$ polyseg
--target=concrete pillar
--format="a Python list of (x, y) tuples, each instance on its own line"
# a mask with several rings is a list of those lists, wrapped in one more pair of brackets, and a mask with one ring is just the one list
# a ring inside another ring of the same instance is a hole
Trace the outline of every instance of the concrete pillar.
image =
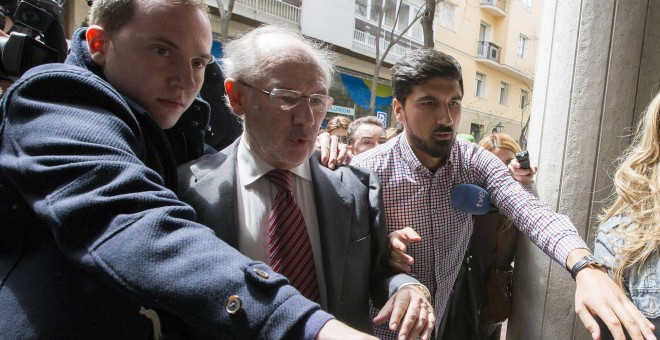
[[(611, 192), (611, 178), (616, 159), (630, 142), (630, 133), (640, 114), (660, 86), (660, 0), (544, 0), (529, 138), (529, 149), (532, 159), (539, 167), (536, 181), (538, 196), (551, 207), (560, 213), (568, 215), (589, 246), (593, 246), (594, 233), (598, 225), (597, 217)], [(592, 339), (574, 312), (575, 285), (563, 265), (554, 262), (526, 239), (519, 241), (515, 265), (513, 305), (508, 327), (508, 339)]]

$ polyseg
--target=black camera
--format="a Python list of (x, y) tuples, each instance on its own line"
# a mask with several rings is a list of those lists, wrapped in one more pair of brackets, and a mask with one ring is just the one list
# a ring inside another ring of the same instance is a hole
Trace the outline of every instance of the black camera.
[(67, 45), (61, 20), (63, 15), (63, 1), (51, 0), (0, 0), (1, 11), (0, 16), (0, 28), (4, 28), (7, 17), (12, 19), (14, 24), (7, 33), (9, 37), (0, 37), (0, 76), (11, 78), (19, 77), (30, 68), (46, 63), (61, 62), (66, 58)]

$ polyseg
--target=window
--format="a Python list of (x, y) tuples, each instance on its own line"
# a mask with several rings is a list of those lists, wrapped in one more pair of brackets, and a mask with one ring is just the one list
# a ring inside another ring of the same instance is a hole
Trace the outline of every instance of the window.
[(368, 3), (370, 2), (371, 3), (366, 6), (369, 8), (369, 19), (374, 20), (372, 21), (378, 22), (380, 19), (380, 13), (383, 6), (383, 0), (369, 0)]
[(402, 31), (407, 27), (409, 23), (410, 11), (410, 7), (408, 4), (402, 3), (400, 7), (400, 10), (399, 19), (397, 23), (397, 30), (401, 32)]
[(503, 105), (507, 105), (508, 104), (509, 84), (504, 82), (500, 82), (499, 95), (499, 103)]
[(453, 31), (457, 30), (456, 29), (455, 23), (456, 9), (456, 5), (449, 4), (445, 1), (438, 3), (439, 9), (439, 22), (441, 26)]
[(368, 0), (357, 0), (356, 3), (356, 15), (364, 17), (367, 17), (368, 13), (368, 7), (367, 9), (368, 4)]
[(480, 97), (485, 98), (485, 81), (486, 77), (484, 74), (477, 72), (475, 76), (475, 87), (474, 94), (476, 97)]
[(522, 0), (522, 2), (523, 8), (529, 11), (531, 11), (532, 7), (532, 0)]
[[(394, 27), (397, 11), (397, 1), (395, 0), (384, 0), (385, 4), (384, 13), (385, 13), (384, 18), (384, 25), (388, 27)], [(401, 21), (401, 17), (397, 20)], [(407, 21), (407, 18), (403, 19)]]
[(525, 58), (527, 53), (527, 49), (528, 39), (527, 37), (521, 34), (519, 37), (518, 56), (518, 57), (523, 58)]
[(484, 128), (483, 125), (474, 123), (471, 123), (470, 132), (470, 133), (475, 139), (477, 141), (481, 140), (481, 137), (483, 129)]
[(419, 8), (405, 2), (397, 0), (356, 0), (355, 15), (370, 20), (377, 24), (379, 22), (381, 13), (383, 13), (383, 30), (390, 30), (393, 26), (397, 32), (402, 32), (415, 20), (416, 20), (410, 29), (406, 32), (405, 36), (414, 38), (419, 41), (423, 41), (423, 36), (422, 27), (419, 20), (416, 18)]
[[(415, 40), (423, 41), (423, 32), (422, 28), (421, 21), (419, 18), (415, 23), (410, 29), (408, 34), (411, 34), (413, 38), (417, 39)], [(411, 19), (411, 20), (415, 18), (415, 16), (419, 10), (419, 8), (413, 7), (411, 7), (410, 15)]]
[(522, 110), (526, 110), (530, 103), (529, 98), (529, 92), (526, 90), (521, 90), (520, 99), (520, 109)]
[(489, 26), (483, 22), (480, 23), (479, 36), (479, 40), (482, 41), (488, 41)]

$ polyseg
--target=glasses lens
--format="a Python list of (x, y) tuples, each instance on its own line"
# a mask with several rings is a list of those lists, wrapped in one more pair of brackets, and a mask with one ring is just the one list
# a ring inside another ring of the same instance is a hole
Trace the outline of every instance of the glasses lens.
[[(270, 92), (271, 100), (277, 107), (283, 110), (287, 110), (292, 108), (299, 104), (305, 96), (297, 91), (280, 89), (274, 89)], [(312, 111), (316, 113), (325, 112), (332, 106), (333, 98), (329, 96), (317, 94), (313, 94), (307, 98), (309, 98), (309, 104)]]
[(310, 106), (314, 112), (326, 112), (331, 107), (333, 102), (333, 98), (329, 96), (317, 94), (312, 94), (314, 95), (311, 95), (309, 100), (310, 102)]
[(271, 92), (271, 101), (282, 110), (287, 110), (295, 106), (301, 102), (302, 96), (299, 92), (291, 90), (273, 89)]

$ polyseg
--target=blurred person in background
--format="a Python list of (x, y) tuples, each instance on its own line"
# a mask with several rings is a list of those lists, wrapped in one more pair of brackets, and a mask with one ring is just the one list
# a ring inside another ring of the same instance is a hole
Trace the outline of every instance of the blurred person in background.
[(342, 143), (347, 144), (347, 131), (351, 121), (350, 119), (344, 116), (335, 116), (329, 120), (327, 124), (326, 131), (332, 136), (337, 136), (338, 140)]
[(347, 132), (347, 143), (351, 152), (355, 155), (374, 148), (377, 146), (386, 142), (386, 133), (380, 120), (373, 116), (368, 116), (357, 119), (350, 123)]
[(395, 137), (403, 131), (403, 126), (400, 122), (396, 122), (395, 125), (386, 129), (386, 140), (388, 141), (393, 138)]

